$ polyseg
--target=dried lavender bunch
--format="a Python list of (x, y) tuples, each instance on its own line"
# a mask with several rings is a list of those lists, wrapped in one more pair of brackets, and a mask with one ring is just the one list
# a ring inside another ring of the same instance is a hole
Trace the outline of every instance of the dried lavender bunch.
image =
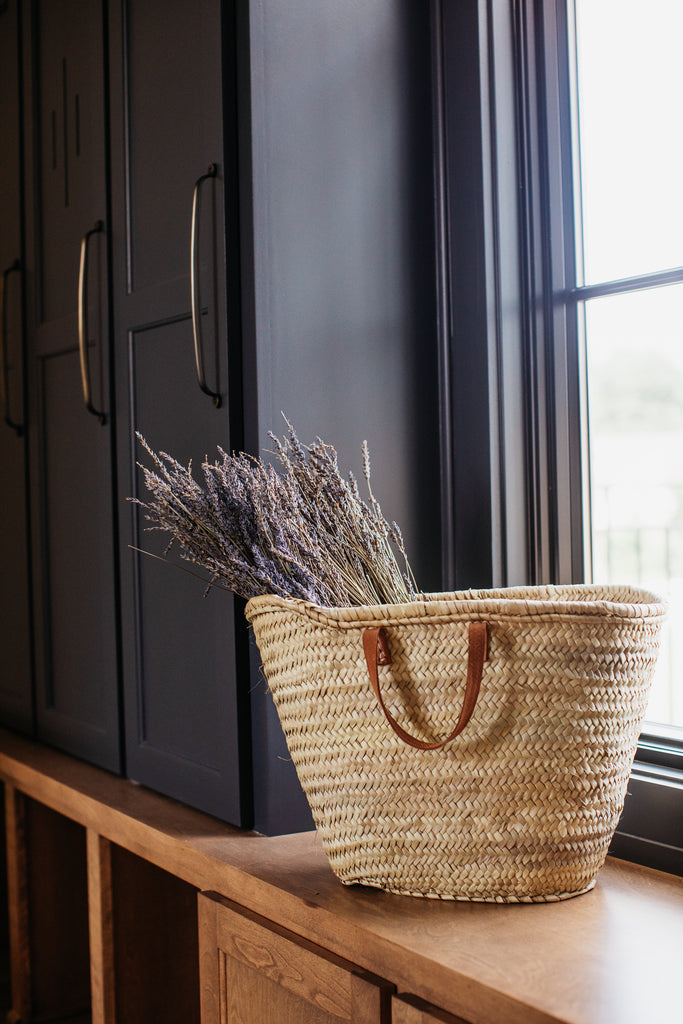
[[(363, 446), (363, 470), (370, 500), (364, 502), (352, 473), (347, 480), (340, 476), (335, 448), (318, 438), (312, 445), (303, 445), (288, 421), (288, 436), (281, 439), (270, 433), (282, 471), (247, 454), (229, 455), (220, 448), (218, 461), (202, 463), (203, 487), (193, 478), (191, 464), (185, 468), (167, 453), (156, 454), (139, 433), (138, 438), (154, 462), (154, 470), (141, 465), (146, 486), (153, 498), (147, 503), (133, 499), (143, 507), (151, 528), (172, 535), (167, 550), (177, 541), (183, 557), (209, 571), (211, 584), (222, 586), (247, 599), (267, 593), (308, 600), (319, 605), (334, 606), (403, 603), (415, 597), (418, 592), (398, 526), (385, 520), (370, 487), (370, 464), (367, 442)], [(401, 554), (405, 569), (400, 569), (393, 547)]]

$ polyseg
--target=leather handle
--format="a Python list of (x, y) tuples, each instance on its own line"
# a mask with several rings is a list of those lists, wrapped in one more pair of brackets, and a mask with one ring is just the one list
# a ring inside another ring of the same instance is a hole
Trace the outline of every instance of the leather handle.
[(488, 657), (488, 627), (486, 622), (476, 621), (469, 624), (468, 644), (467, 679), (463, 704), (453, 731), (443, 741), (425, 742), (411, 735), (394, 719), (384, 702), (379, 684), (378, 665), (391, 664), (391, 659), (384, 627), (367, 628), (363, 633), (363, 646), (372, 688), (386, 718), (393, 731), (406, 743), (415, 748), (423, 750), (435, 750), (443, 747), (457, 736), (465, 728), (471, 717), (478, 699), (484, 664)]

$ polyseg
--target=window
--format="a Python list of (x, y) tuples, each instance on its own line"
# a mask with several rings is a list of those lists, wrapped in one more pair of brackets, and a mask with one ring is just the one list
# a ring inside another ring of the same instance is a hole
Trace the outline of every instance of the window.
[[(667, 17), (682, 18), (677, 0), (658, 0), (643, 13), (643, 5), (604, 0), (433, 0), (438, 219), (441, 231), (441, 366), (443, 419), (450, 442), (443, 451), (444, 515), (453, 526), (453, 545), (445, 554), (445, 584), (464, 587), (585, 580), (638, 582), (675, 593), (683, 582), (683, 491), (683, 209), (680, 186), (681, 156), (676, 107), (682, 82), (675, 48), (683, 26), (663, 28)], [(661, 663), (666, 679), (658, 681), (638, 753), (613, 852), (666, 870), (683, 871), (683, 716), (683, 659), (674, 648), (675, 627)], [(653, 55), (655, 71), (645, 72), (646, 54)]]
[(574, 54), (574, 204), (577, 284), (571, 297), (577, 302), (579, 339), (586, 356), (584, 411), (588, 503), (585, 507), (587, 573), (596, 581), (634, 580), (664, 594), (671, 607), (631, 788), (636, 797), (627, 806), (616, 847), (635, 854), (655, 841), (661, 843), (656, 861), (664, 866), (682, 857), (680, 829), (658, 827), (653, 805), (679, 822), (683, 757), (683, 457), (683, 196), (679, 185), (683, 163), (683, 140), (675, 129), (683, 77), (678, 50), (683, 26), (683, 10), (677, 0), (652, 0), (643, 19), (641, 4), (611, 0), (575, 0), (569, 18), (568, 43)]

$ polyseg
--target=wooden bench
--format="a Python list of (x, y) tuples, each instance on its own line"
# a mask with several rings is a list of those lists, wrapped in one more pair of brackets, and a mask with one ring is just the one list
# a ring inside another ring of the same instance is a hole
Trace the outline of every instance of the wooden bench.
[(680, 981), (683, 958), (683, 879), (609, 858), (592, 893), (558, 904), (505, 906), (446, 902), (396, 896), (361, 887), (343, 887), (334, 877), (314, 833), (268, 838), (236, 829), (73, 758), (0, 730), (0, 777), (4, 780), (13, 999), (11, 1020), (27, 1022), (87, 1013), (95, 1024), (217, 1023), (236, 1019), (254, 1024), (390, 1024), (430, 1024), (465, 1021), (475, 1024), (638, 1024), (678, 1020), (683, 1008)]

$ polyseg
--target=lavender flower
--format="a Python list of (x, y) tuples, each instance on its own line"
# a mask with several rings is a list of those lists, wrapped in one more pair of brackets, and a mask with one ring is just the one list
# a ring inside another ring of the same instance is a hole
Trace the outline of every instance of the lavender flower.
[[(418, 594), (399, 526), (384, 519), (370, 486), (370, 460), (367, 442), (363, 444), (363, 474), (367, 482), (369, 502), (362, 501), (354, 474), (345, 479), (339, 474), (337, 454), (333, 446), (318, 438), (310, 445), (302, 445), (288, 420), (288, 434), (283, 440), (270, 433), (282, 471), (244, 453), (230, 455), (218, 448), (219, 460), (202, 463), (204, 488), (193, 477), (191, 464), (185, 468), (167, 453), (156, 454), (139, 433), (139, 440), (153, 461), (154, 470), (141, 466), (146, 486), (153, 498), (147, 503), (135, 499), (143, 508), (151, 529), (170, 533), (169, 548), (177, 541), (183, 557), (210, 572), (209, 586), (222, 586), (247, 599), (261, 594), (272, 593), (329, 606), (405, 603)], [(403, 570), (395, 559), (394, 546), (402, 556)]]

